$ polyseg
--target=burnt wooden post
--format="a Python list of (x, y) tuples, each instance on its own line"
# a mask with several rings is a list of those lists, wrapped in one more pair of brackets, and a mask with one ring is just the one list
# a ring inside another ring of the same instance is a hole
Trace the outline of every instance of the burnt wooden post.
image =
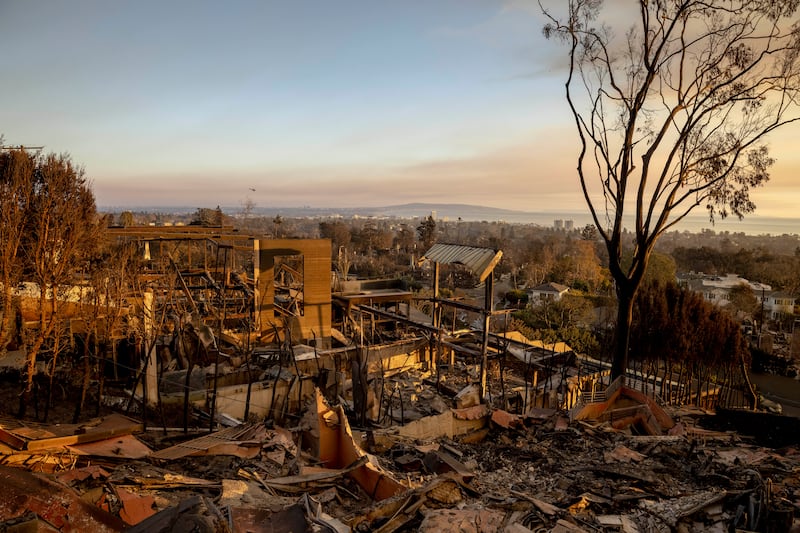
[(368, 385), (367, 378), (367, 361), (368, 355), (367, 348), (362, 345), (357, 349), (354, 357), (351, 362), (352, 387), (353, 395), (353, 404), (358, 422), (362, 427), (366, 424), (366, 416), (368, 395), (367, 390)]
[(490, 272), (485, 281), (484, 309), (483, 332), (483, 337), (481, 353), (480, 384), (480, 397), (482, 402), (486, 392), (488, 365), (488, 353), (489, 331), (490, 321), (493, 309), (493, 273)]
[(464, 308), (481, 313), (483, 318), (483, 338), (481, 354), (480, 382), (479, 386), (481, 397), (485, 396), (487, 379), (489, 330), (490, 320), (493, 313), (493, 270), (502, 257), (502, 251), (493, 249), (438, 243), (424, 253), (423, 258), (434, 263), (434, 283), (433, 311), (432, 324), (441, 334), (441, 305), (438, 286), (439, 264), (461, 264), (477, 275), (479, 280), (485, 283), (485, 298), (483, 307), (457, 305), (455, 301), (446, 300), (447, 305)]
[(438, 262), (434, 262), (433, 283), (433, 291), (432, 314), (432, 324), (435, 328), (440, 326), (439, 311), (440, 306), (439, 299), (439, 283), (440, 265)]

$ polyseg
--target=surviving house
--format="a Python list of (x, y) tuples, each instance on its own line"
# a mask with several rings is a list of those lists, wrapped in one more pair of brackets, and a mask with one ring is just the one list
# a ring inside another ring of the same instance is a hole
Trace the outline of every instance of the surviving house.
[(559, 301), (569, 290), (569, 288), (560, 284), (552, 282), (548, 282), (529, 289), (527, 290), (529, 301), (532, 305), (547, 301)]
[(796, 298), (788, 293), (781, 291), (777, 291), (765, 294), (763, 302), (765, 312), (768, 312), (768, 317), (773, 320), (779, 320), (794, 314), (794, 310)]
[(702, 295), (705, 300), (718, 306), (725, 307), (730, 302), (730, 295), (735, 287), (743, 285), (749, 286), (760, 303), (772, 289), (770, 285), (758, 282), (752, 282), (735, 274), (727, 274), (723, 276), (711, 275), (700, 273), (690, 273), (678, 275), (678, 284)]

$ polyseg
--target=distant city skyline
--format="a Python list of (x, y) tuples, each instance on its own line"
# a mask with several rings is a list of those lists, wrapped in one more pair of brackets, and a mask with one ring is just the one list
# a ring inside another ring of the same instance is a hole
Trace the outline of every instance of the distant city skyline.
[[(46, 152), (68, 152), (86, 171), (100, 206), (240, 205), (248, 201), (264, 207), (331, 207), (376, 206), (414, 202), (474, 204), (533, 212), (586, 211), (574, 170), (577, 139), (563, 95), (565, 50), (541, 37), (542, 18), (536, 0), (443, 0), (436, 2), (310, 2), (238, 1), (227, 4), (205, 1), (110, 3), (100, 0), (5, 2), (0, 5), (0, 40), (4, 98), (0, 110), (0, 131), (6, 145), (44, 145)], [(770, 137), (771, 154), (777, 159), (770, 183), (752, 194), (759, 209), (747, 219), (797, 216), (800, 153), (795, 146), (800, 128), (792, 126)]]

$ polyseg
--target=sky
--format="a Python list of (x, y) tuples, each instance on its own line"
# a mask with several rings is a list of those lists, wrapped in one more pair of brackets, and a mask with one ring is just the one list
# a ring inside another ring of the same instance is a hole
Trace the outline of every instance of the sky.
[[(415, 202), (475, 204), (536, 212), (578, 211), (585, 208), (574, 172), (577, 138), (563, 94), (565, 50), (542, 36), (543, 19), (535, 0), (276, 1), (219, 1), (0, 0), (0, 131), (6, 145), (44, 146), (46, 151), (68, 153), (87, 170), (99, 206), (237, 206), (249, 201), (260, 207), (342, 207), (390, 205)], [(796, 216), (799, 155), (794, 147), (799, 129), (771, 138), (772, 153), (777, 159), (770, 184), (753, 195), (761, 217)]]

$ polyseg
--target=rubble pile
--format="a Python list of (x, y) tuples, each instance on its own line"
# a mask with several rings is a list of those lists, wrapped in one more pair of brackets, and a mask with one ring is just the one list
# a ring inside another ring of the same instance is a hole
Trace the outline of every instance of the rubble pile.
[[(665, 365), (634, 368), (612, 382), (610, 364), (575, 352), (563, 342), (546, 343), (507, 329), (509, 309), (495, 309), (493, 270), (502, 257), (502, 250), (436, 243), (425, 254), (432, 286), (428, 297), (411, 291), (402, 280), (350, 280), (331, 277), (331, 242), (326, 239), (265, 239), (238, 234), (233, 228), (139, 228), (121, 228), (113, 234), (144, 255), (147, 265), (133, 288), (120, 298), (119, 321), (105, 326), (109, 350), (93, 375), (87, 350), (79, 367), (60, 357), (59, 371), (48, 380), (44, 420), (79, 420), (92, 393), (98, 418), (79, 424), (40, 424), (0, 416), (0, 531), (269, 532), (605, 532), (781, 532), (800, 527), (793, 518), (800, 503), (800, 419), (742, 409), (752, 393), (731, 376), (687, 377)], [(446, 297), (439, 290), (440, 266), (467, 269), (480, 286), (470, 298)], [(102, 330), (73, 315), (68, 328), (83, 347)], [(27, 357), (20, 352), (3, 356), (0, 367), (15, 371), (18, 380)], [(688, 400), (717, 412), (663, 407)], [(6, 387), (8, 405), (19, 399), (11, 387)], [(40, 400), (34, 393), (32, 406), (38, 420)]]
[(800, 500), (800, 454), (796, 445), (779, 449), (761, 447), (734, 432), (702, 429), (696, 422), (706, 414), (697, 410), (671, 411), (673, 427), (662, 434), (643, 434), (636, 422), (621, 427), (613, 420), (580, 420), (566, 412), (539, 408), (521, 416), (481, 404), (424, 416), (403, 426), (351, 429), (343, 405), (329, 405), (318, 392), (295, 427), (279, 427), (267, 422), (247, 423), (210, 433), (180, 434), (153, 429), (144, 433), (138, 422), (116, 414), (78, 426), (31, 427), (12, 420), (0, 420), (0, 530), (5, 531), (169, 531), (375, 531), (384, 533), (398, 531), (623, 532), (790, 531)]

